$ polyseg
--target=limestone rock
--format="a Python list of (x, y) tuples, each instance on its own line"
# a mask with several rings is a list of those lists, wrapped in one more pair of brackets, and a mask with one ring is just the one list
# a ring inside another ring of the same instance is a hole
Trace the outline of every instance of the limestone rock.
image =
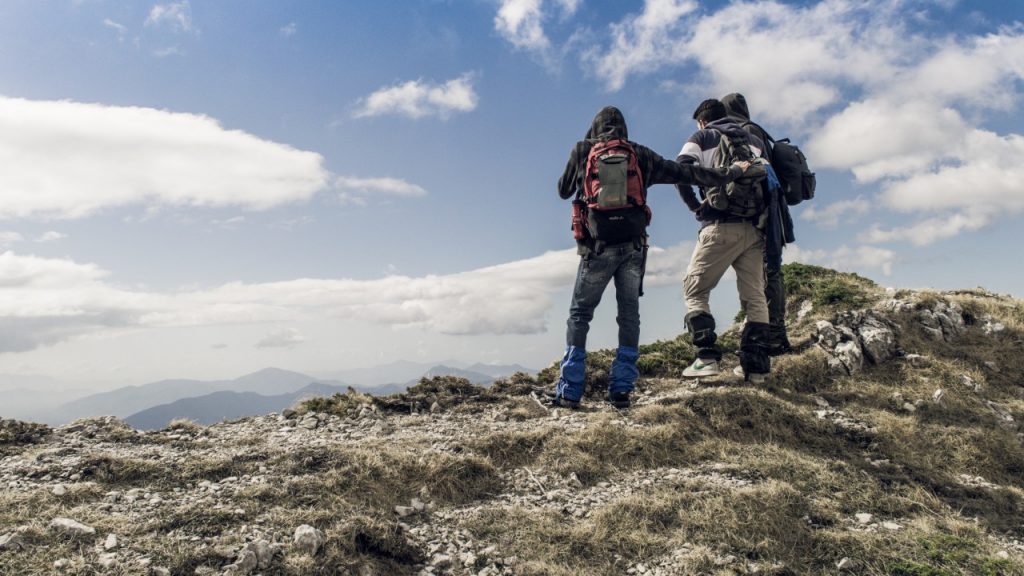
[(10, 550), (14, 551), (22, 549), (25, 545), (21, 534), (17, 532), (1, 535), (0, 536), (0, 551)]
[(295, 531), (293, 539), (293, 549), (302, 552), (312, 555), (316, 555), (320, 548), (325, 542), (325, 537), (322, 531), (311, 526), (307, 525), (300, 525)]
[(896, 338), (892, 329), (879, 319), (873, 316), (867, 316), (857, 330), (866, 356), (873, 364), (880, 364), (889, 360), (897, 354)]
[(75, 537), (91, 536), (96, 534), (96, 530), (92, 527), (88, 526), (69, 518), (59, 517), (52, 520), (50, 524), (50, 528), (58, 532)]

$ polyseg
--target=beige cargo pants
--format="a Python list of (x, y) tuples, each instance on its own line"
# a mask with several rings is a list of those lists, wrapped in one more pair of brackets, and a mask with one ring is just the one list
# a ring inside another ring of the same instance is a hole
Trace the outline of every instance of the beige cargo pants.
[(748, 222), (716, 223), (705, 226), (700, 232), (697, 246), (693, 253), (683, 285), (687, 313), (704, 312), (710, 315), (709, 298), (712, 291), (730, 266), (735, 269), (739, 296), (749, 322), (769, 323), (769, 314), (765, 296), (764, 233)]

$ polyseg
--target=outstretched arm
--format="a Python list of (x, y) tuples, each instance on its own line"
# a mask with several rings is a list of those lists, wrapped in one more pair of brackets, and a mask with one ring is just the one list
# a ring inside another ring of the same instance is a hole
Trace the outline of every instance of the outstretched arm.
[(580, 180), (580, 159), (586, 157), (586, 153), (581, 153), (583, 142), (578, 142), (574, 147), (570, 154), (567, 164), (558, 182), (558, 190), (559, 196), (563, 199), (567, 199), (575, 195), (579, 186)]

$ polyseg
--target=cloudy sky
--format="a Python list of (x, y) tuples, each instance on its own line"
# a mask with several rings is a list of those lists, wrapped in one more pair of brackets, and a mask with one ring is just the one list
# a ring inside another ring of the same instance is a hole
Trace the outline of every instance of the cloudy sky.
[[(560, 355), (576, 258), (568, 225), (569, 206), (554, 191), (569, 151), (600, 107), (611, 104), (623, 109), (633, 138), (672, 158), (694, 128), (690, 113), (703, 98), (739, 91), (746, 94), (754, 115), (773, 135), (801, 143), (818, 173), (818, 198), (795, 209), (798, 241), (786, 258), (859, 272), (887, 286), (948, 288), (979, 286), (1024, 297), (1024, 276), (1013, 256), (1024, 207), (1024, 3), (939, 0), (714, 1), (654, 0), (612, 3), (589, 0), (382, 0), (373, 2), (10, 0), (0, 3), (0, 375), (102, 387), (171, 378), (230, 378), (271, 365), (315, 374), (406, 359), (546, 365)], [(680, 283), (698, 229), (671, 187), (651, 190), (653, 252), (642, 310), (642, 341), (673, 337), (683, 329)], [(614, 300), (609, 293), (592, 330), (591, 348), (615, 345)], [(727, 279), (713, 297), (714, 310), (727, 322), (737, 309), (734, 285)]]

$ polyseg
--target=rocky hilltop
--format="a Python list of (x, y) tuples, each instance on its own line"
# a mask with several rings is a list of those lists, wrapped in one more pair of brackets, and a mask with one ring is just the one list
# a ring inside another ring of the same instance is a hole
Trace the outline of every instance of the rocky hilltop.
[[(796, 352), (778, 359), (770, 382), (758, 387), (726, 375), (692, 382), (677, 378), (695, 352), (687, 337), (643, 346), (635, 406), (621, 412), (602, 402), (611, 352), (592, 353), (586, 406), (578, 412), (552, 408), (541, 398), (557, 372), (550, 367), (534, 378), (523, 373), (483, 388), (451, 376), (425, 379), (402, 394), (378, 398), (354, 392), (311, 400), (284, 412), (208, 426), (179, 421), (160, 431), (138, 432), (115, 418), (84, 419), (59, 428), (13, 421), (0, 424), (0, 574), (266, 574), (653, 575), (716, 574), (1024, 575), (1024, 302), (982, 291), (936, 292), (882, 289), (865, 278), (807, 266), (789, 265), (785, 269)], [(736, 347), (736, 329), (722, 336), (727, 347)]]

